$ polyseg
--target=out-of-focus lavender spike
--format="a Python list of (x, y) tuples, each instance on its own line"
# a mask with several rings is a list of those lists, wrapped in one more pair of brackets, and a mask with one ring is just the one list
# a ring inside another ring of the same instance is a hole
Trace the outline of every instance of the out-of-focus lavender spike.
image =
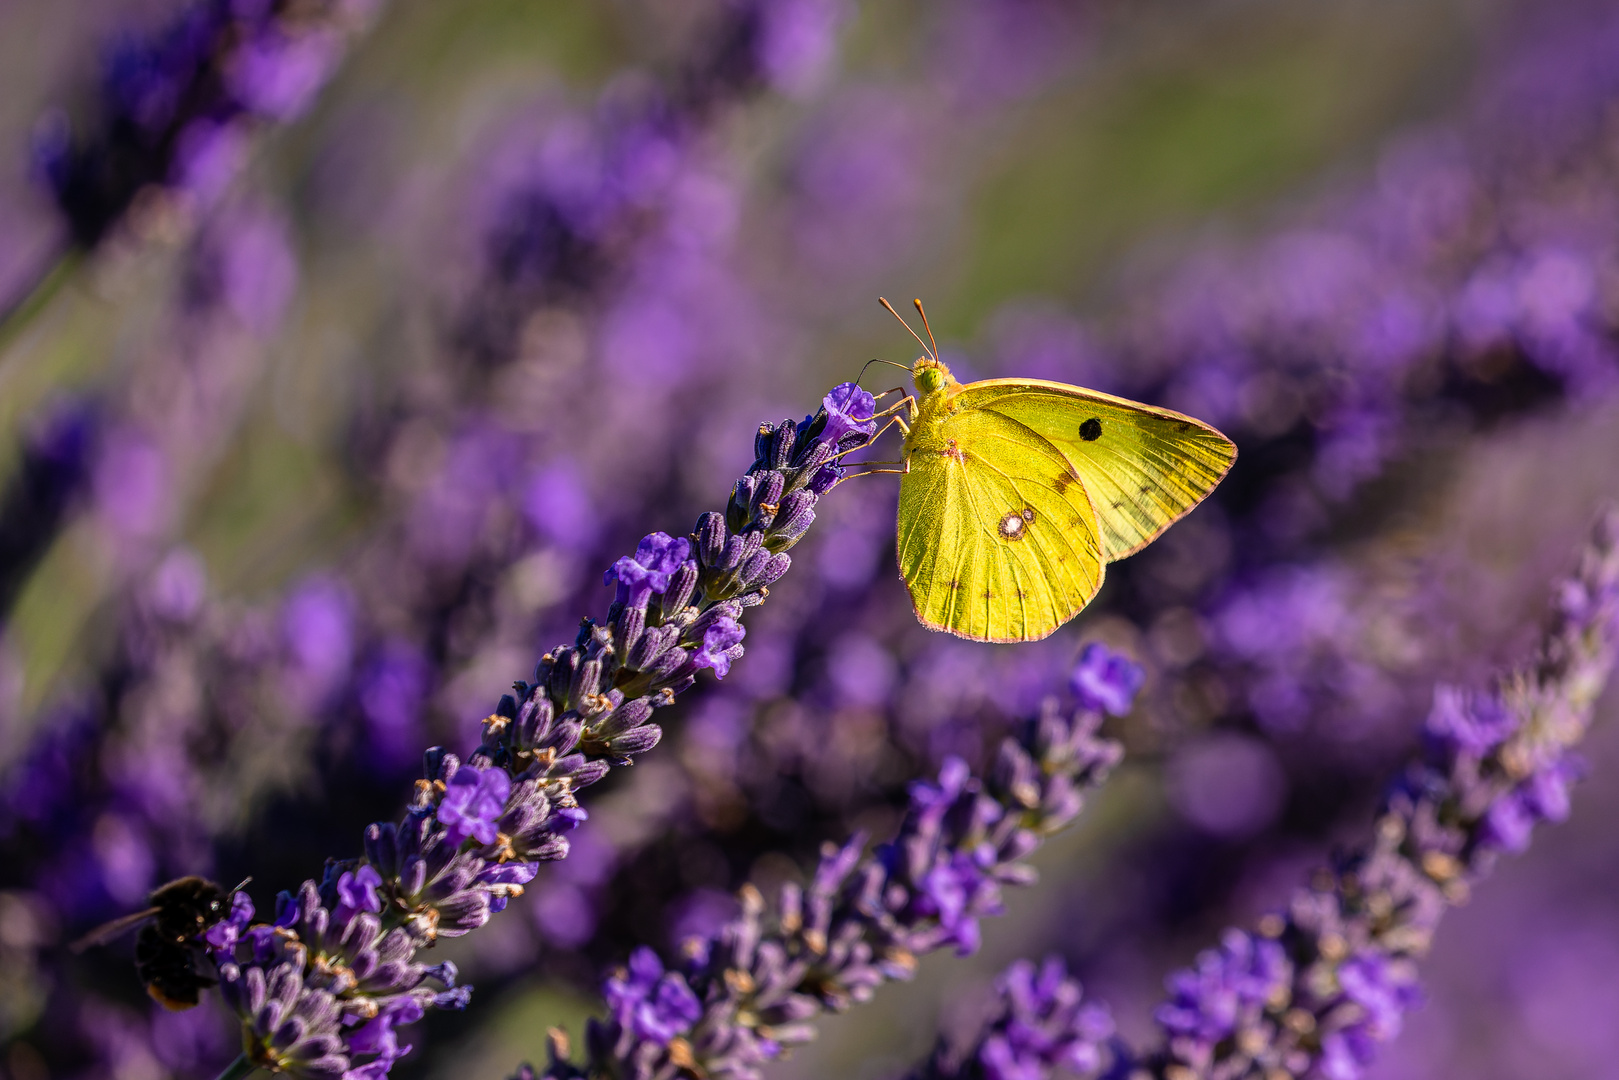
[(275, 0), (245, 3), (230, 0), (194, 0), (160, 30), (147, 36), (126, 35), (107, 50), (94, 110), (78, 132), (62, 111), (43, 116), (35, 132), (35, 169), (54, 195), (73, 244), (91, 250), (138, 204), (154, 216), (177, 205), (206, 206), (217, 200), (242, 164), (255, 127), (288, 122), (304, 113), (337, 67), (350, 43), (371, 23), (381, 0), (321, 0), (307, 5)]
[[(1048, 836), (1070, 824), (1081, 810), (1083, 794), (1103, 782), (1121, 757), (1120, 745), (1097, 735), (1102, 716), (1087, 707), (1066, 715), (1048, 698), (1041, 713), (1007, 741), (1004, 756), (1031, 758), (1035, 767), (1025, 770), (998, 769), (980, 779), (959, 759), (947, 759), (936, 780), (913, 783), (909, 812), (896, 837), (867, 855), (861, 833), (841, 847), (828, 844), (809, 886), (787, 885), (773, 911), (752, 885), (741, 893), (742, 914), (709, 938), (688, 940), (683, 970), (667, 970), (650, 950), (640, 950), (606, 985), (612, 1020), (589, 1044), (584, 1069), (591, 1075), (661, 1076), (672, 1069), (750, 1080), (788, 1047), (814, 1038), (814, 1018), (868, 1000), (882, 982), (912, 977), (920, 954), (950, 946), (963, 955), (977, 950), (980, 918), (1000, 913), (1003, 885), (1032, 883), (1033, 873), (1023, 861)], [(1076, 993), (1057, 972), (1036, 982), (1024, 972), (1010, 977), (1009, 990), (1028, 992), (1020, 1006), (1052, 1029), (1079, 1018)], [(1002, 1052), (1098, 1065), (1081, 1046), (1051, 1043), (1031, 1034)], [(1126, 700), (1140, 687), (1140, 670), (1123, 658), (1089, 656), (1088, 663), (1108, 669)], [(577, 1075), (575, 1064), (554, 1060), (545, 1075), (556, 1080)], [(1082, 1010), (1090, 1027), (1104, 1024), (1095, 1010)]]
[(101, 390), (96, 400), (48, 404), (25, 445), (22, 465), (0, 503), (0, 615), (7, 611), (31, 566), (78, 515), (71, 512), (79, 504), (90, 511), (120, 572), (137, 577), (157, 561), (181, 493), (216, 459), (255, 382), (265, 356), (264, 339), (278, 327), (300, 280), (285, 221), (263, 206), (238, 201), (223, 208), (193, 240), (182, 263), (182, 287), (164, 344), (142, 363), (133, 384)]
[[(739, 580), (735, 567), (694, 560), (691, 540), (654, 532), (606, 573), (618, 592), (605, 622), (584, 621), (576, 641), (545, 654), (531, 682), (518, 683), (483, 723), (483, 744), (465, 760), (434, 747), (404, 818), (368, 827), (362, 858), (329, 862), (323, 880), (279, 895), (274, 922), (247, 925), (254, 912), (245, 901), (209, 943), (223, 996), (241, 1022), (244, 1051), (240, 1064), (314, 1080), (360, 1075), (379, 1080), (410, 1047), (400, 1045), (396, 1029), (421, 1019), (426, 1009), (466, 1008), (471, 988), (457, 986), (455, 965), (426, 966), (417, 955), (435, 941), (476, 931), (524, 890), (542, 863), (567, 857), (570, 833), (587, 817), (577, 793), (658, 742), (652, 710), (670, 705), (704, 665), (722, 675), (741, 654), (741, 612), (765, 599), (766, 588)], [(801, 431), (789, 420), (785, 437), (771, 441), (788, 452), (756, 460), (749, 476), (772, 472), (787, 490), (802, 490), (825, 464), (829, 430), (843, 437), (836, 445), (861, 446), (875, 432), (874, 403), (867, 392), (845, 385), (827, 396), (822, 412)], [(655, 957), (646, 952), (616, 994), (638, 1030), (666, 1041), (697, 1018), (699, 1005), (678, 975), (666, 979)], [(756, 517), (733, 531), (722, 526), (721, 551), (742, 538), (783, 557), (794, 542)], [(699, 566), (690, 603), (669, 614), (649, 608), (689, 564)], [(632, 665), (616, 640), (632, 629), (641, 641), (664, 628), (671, 631)], [(867, 417), (850, 428), (827, 426), (828, 412)]]
[[(700, 50), (665, 84), (623, 88), (606, 96), (594, 116), (560, 123), (538, 147), (517, 156), (507, 151), (484, 231), (485, 275), (463, 314), (458, 335), (461, 345), (487, 365), (510, 361), (527, 316), (547, 304), (574, 303), (595, 292), (619, 291), (642, 275), (658, 279), (660, 263), (690, 259), (691, 238), (725, 230), (729, 211), (697, 144), (726, 111), (766, 90), (809, 92), (832, 60), (837, 30), (844, 17), (842, 0), (746, 1), (722, 6)], [(666, 339), (656, 351), (678, 355), (681, 319), (666, 310), (658, 289), (640, 289), (608, 320), (608, 336), (643, 352), (645, 335)], [(670, 218), (680, 239), (657, 235), (657, 223)], [(630, 241), (656, 239), (651, 251), (639, 251)], [(700, 263), (690, 269), (695, 277), (705, 270)]]
[(1355, 1079), (1371, 1061), (1377, 1044), (1399, 1034), (1404, 1013), (1420, 1001), (1416, 970), (1447, 907), (1464, 901), (1502, 853), (1523, 850), (1536, 823), (1563, 820), (1569, 812), (1569, 788), (1581, 769), (1575, 752), (1619, 653), (1619, 509), (1604, 513), (1574, 575), (1556, 588), (1553, 615), (1530, 665), (1501, 677), (1490, 690), (1469, 696), (1442, 686), (1427, 721), (1428, 753), (1398, 780), (1376, 821), (1373, 841), (1296, 894), (1285, 911), (1262, 918), (1257, 933), (1229, 930), (1221, 946), (1200, 956), (1196, 968), (1170, 978), (1171, 998), (1156, 1014), (1165, 1042), (1142, 1063), (1163, 1080), (1253, 1075)]
[(55, 401), (43, 409), (23, 447), (22, 459), (5, 491), (0, 493), (0, 620), (8, 612), (31, 571), (58, 533), (61, 523), (70, 515), (75, 502), (84, 492), (90, 477), (99, 416), (94, 402), (80, 398)]

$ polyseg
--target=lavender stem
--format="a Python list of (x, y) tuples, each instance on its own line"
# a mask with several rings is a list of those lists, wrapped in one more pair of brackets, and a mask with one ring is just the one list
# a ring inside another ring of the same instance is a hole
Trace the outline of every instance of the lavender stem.
[(258, 1067), (244, 1053), (238, 1055), (225, 1069), (220, 1072), (216, 1080), (241, 1080), (257, 1071)]

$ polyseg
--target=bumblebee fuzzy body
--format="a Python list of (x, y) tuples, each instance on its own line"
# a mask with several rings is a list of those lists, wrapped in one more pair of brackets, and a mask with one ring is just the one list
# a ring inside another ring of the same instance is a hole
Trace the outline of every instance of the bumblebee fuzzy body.
[(75, 951), (106, 942), (136, 926), (141, 926), (134, 949), (137, 973), (152, 998), (168, 1010), (179, 1011), (197, 1006), (201, 990), (215, 985), (215, 980), (199, 972), (196, 964), (203, 934), (228, 916), (236, 890), (227, 890), (207, 879), (193, 875), (176, 879), (157, 888), (148, 896), (148, 908), (100, 926), (75, 944)]

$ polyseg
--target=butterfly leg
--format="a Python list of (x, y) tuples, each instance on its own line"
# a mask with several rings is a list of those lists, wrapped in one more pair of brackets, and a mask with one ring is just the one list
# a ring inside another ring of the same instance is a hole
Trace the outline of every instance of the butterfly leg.
[[(898, 418), (902, 411), (914, 417), (916, 409), (914, 396), (908, 394), (893, 405), (879, 412), (875, 413), (873, 419)], [(904, 388), (895, 388), (874, 396), (878, 398), (884, 397), (891, 393), (898, 392)], [(908, 432), (908, 426), (904, 425), (902, 420), (902, 428)]]
[(828, 460), (836, 461), (848, 454), (867, 448), (885, 433), (891, 427), (897, 425), (905, 435), (909, 434), (910, 428), (906, 420), (896, 412), (899, 407), (914, 400), (907, 398), (889, 410), (876, 414), (875, 418), (886, 418), (886, 422), (880, 427), (866, 443), (835, 454)]
[(845, 475), (838, 478), (832, 486), (833, 489), (845, 482), (858, 477), (880, 474), (896, 474), (903, 475), (909, 472), (908, 463), (894, 462), (861, 462), (856, 464), (863, 466), (872, 465), (878, 465), (883, 466), (904, 464), (906, 468), (867, 468), (862, 471)]

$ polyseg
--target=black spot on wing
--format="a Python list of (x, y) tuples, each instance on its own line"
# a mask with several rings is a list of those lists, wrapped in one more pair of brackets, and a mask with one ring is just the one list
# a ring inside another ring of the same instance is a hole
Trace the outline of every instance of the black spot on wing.
[(1102, 431), (1102, 425), (1099, 418), (1093, 417), (1086, 420), (1080, 425), (1079, 434), (1082, 440), (1089, 442), (1095, 441), (1101, 437)]

